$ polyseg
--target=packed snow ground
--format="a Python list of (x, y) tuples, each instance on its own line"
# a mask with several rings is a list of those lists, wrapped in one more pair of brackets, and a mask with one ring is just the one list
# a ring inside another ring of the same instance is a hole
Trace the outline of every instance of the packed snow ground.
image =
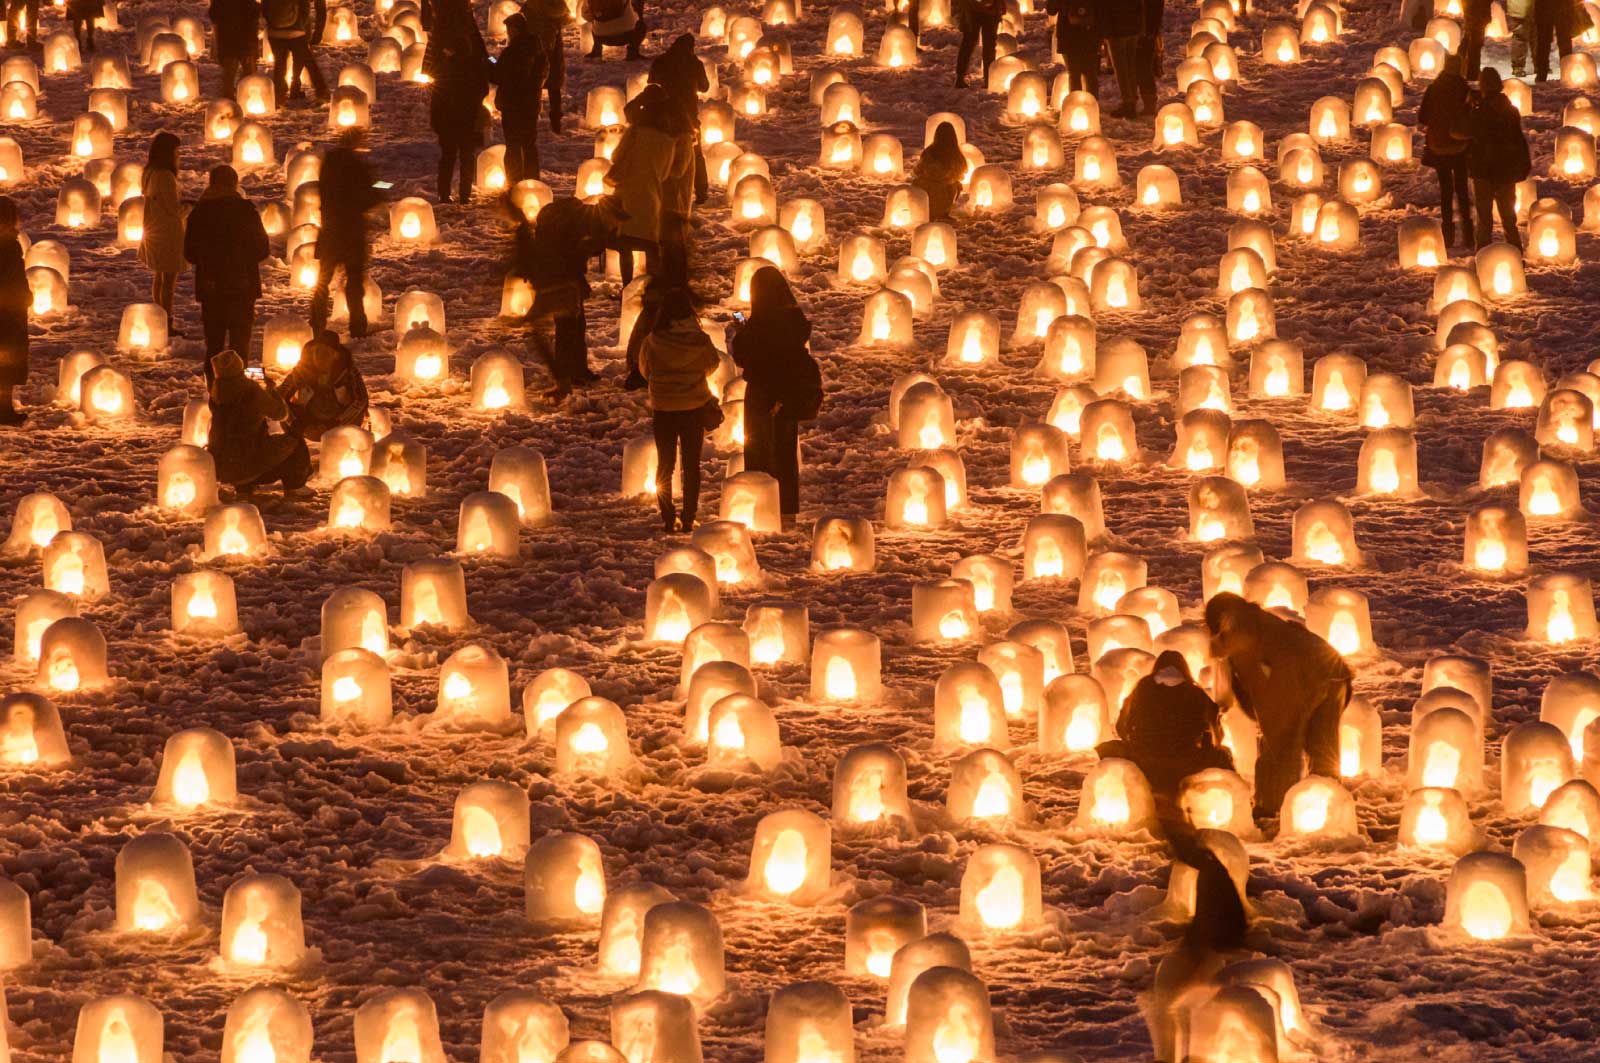
[[(286, 874), (303, 892), (307, 937), (321, 964), (282, 983), (313, 1010), (317, 1059), (353, 1060), (353, 1009), (380, 987), (421, 986), (435, 998), (450, 1059), (476, 1059), (484, 1003), (509, 988), (538, 988), (567, 1011), (575, 1037), (605, 1037), (609, 997), (625, 987), (595, 976), (593, 933), (550, 935), (524, 921), (520, 867), (440, 863), (459, 788), (490, 777), (528, 789), (534, 830), (580, 830), (601, 843), (611, 885), (650, 880), (716, 911), (726, 939), (731, 994), (700, 1022), (707, 1061), (758, 1061), (766, 994), (794, 980), (839, 979), (853, 1000), (862, 1061), (899, 1059), (899, 1035), (878, 1029), (883, 987), (842, 975), (844, 913), (851, 902), (886, 893), (922, 901), (936, 930), (953, 920), (963, 859), (991, 835), (948, 825), (941, 811), (951, 757), (931, 751), (932, 681), (976, 646), (930, 649), (909, 640), (910, 587), (971, 553), (1014, 551), (1038, 498), (1007, 486), (1009, 430), (1048, 411), (1054, 385), (1031, 374), (1037, 350), (1006, 351), (997, 367), (959, 372), (940, 366), (950, 317), (965, 309), (996, 309), (1009, 326), (1023, 284), (1044, 277), (1049, 239), (1031, 226), (1033, 189), (1066, 175), (1019, 170), (1020, 134), (999, 96), (951, 86), (955, 33), (930, 29), (917, 68), (887, 72), (870, 61), (885, 16), (868, 14), (868, 58), (838, 63), (863, 93), (866, 129), (898, 135), (911, 165), (929, 112), (956, 110), (987, 157), (1014, 170), (1016, 210), (958, 224), (962, 266), (941, 275), (942, 299), (903, 352), (858, 350), (861, 292), (834, 286), (832, 251), (806, 259), (796, 279), (829, 391), (825, 412), (806, 432), (802, 528), (758, 540), (765, 585), (724, 594), (728, 618), (766, 595), (805, 601), (814, 626), (855, 623), (883, 636), (886, 704), (847, 712), (808, 705), (802, 667), (762, 675), (790, 756), (773, 776), (704, 785), (698, 754), (679, 745), (678, 653), (639, 645), (645, 589), (663, 542), (653, 507), (619, 496), (621, 447), (649, 423), (643, 397), (619, 390), (615, 281), (598, 281), (588, 316), (606, 384), (562, 407), (497, 417), (471, 412), (463, 385), (424, 393), (389, 384), (394, 336), (384, 331), (357, 347), (377, 402), (428, 449), (428, 497), (395, 503), (395, 530), (363, 543), (325, 533), (326, 495), (266, 514), (275, 555), (257, 566), (232, 566), (246, 636), (220, 644), (169, 634), (169, 582), (199, 565), (200, 524), (155, 509), (155, 460), (176, 441), (184, 402), (200, 394), (198, 318), (186, 277), (179, 292), (181, 339), (166, 360), (128, 363), (142, 414), (124, 427), (89, 426), (64, 408), (36, 407), (26, 431), (6, 434), (0, 508), (33, 491), (53, 491), (107, 550), (112, 594), (83, 610), (106, 633), (115, 683), (108, 691), (59, 699), (75, 760), (67, 771), (0, 773), (0, 869), (32, 894), (36, 961), (5, 980), (16, 1060), (66, 1059), (79, 1005), (104, 993), (142, 993), (166, 1016), (166, 1051), (185, 1063), (216, 1053), (226, 1007), (251, 981), (215, 972), (217, 911), (226, 885), (248, 870)], [(1252, 844), (1251, 892), (1263, 911), (1251, 944), (1292, 964), (1324, 1060), (1569, 1061), (1600, 1057), (1593, 1001), (1600, 913), (1592, 904), (1539, 918), (1536, 939), (1513, 946), (1443, 944), (1424, 931), (1442, 918), (1447, 862), (1395, 850), (1409, 716), (1425, 660), (1446, 651), (1482, 655), (1496, 670), (1489, 788), (1472, 802), (1475, 822), (1503, 849), (1527, 822), (1499, 811), (1494, 751), (1507, 728), (1534, 717), (1549, 677), (1599, 664), (1593, 642), (1553, 649), (1523, 641), (1525, 579), (1483, 580), (1458, 566), (1464, 516), (1476, 505), (1479, 446), (1494, 428), (1532, 425), (1532, 411), (1490, 411), (1486, 397), (1432, 389), (1431, 274), (1395, 266), (1396, 224), (1435, 207), (1432, 176), (1414, 166), (1386, 172), (1387, 199), (1363, 213), (1361, 252), (1331, 255), (1282, 235), (1288, 197), (1278, 188), (1279, 269), (1273, 281), (1279, 335), (1303, 342), (1308, 357), (1349, 352), (1414, 384), (1424, 499), (1350, 502), (1369, 566), (1314, 578), (1367, 593), (1380, 656), (1360, 663), (1356, 689), (1384, 712), (1386, 776), (1355, 788), (1368, 845), (1331, 851)], [(1138, 1000), (1174, 933), (1143, 918), (1166, 883), (1161, 845), (1066, 840), (1086, 762), (1039, 756), (1031, 720), (1011, 732), (1036, 826), (1011, 835), (1038, 855), (1061, 929), (1017, 946), (974, 943), (975, 969), (993, 992), (1002, 1056), (1058, 1047), (1097, 1061), (1149, 1058)], [(459, 498), (484, 486), (492, 453), (510, 444), (536, 447), (547, 459), (557, 520), (524, 536), (518, 562), (466, 562), (473, 631), (412, 638), (394, 665), (396, 725), (369, 737), (328, 732), (318, 724), (318, 606), (335, 587), (366, 586), (397, 607), (402, 564), (453, 550)], [(1186, 314), (1221, 308), (1212, 293), (1229, 223), (1216, 133), (1176, 160), (1186, 206), (1157, 214), (1131, 208), (1133, 173), (1151, 160), (1149, 122), (1109, 118), (1126, 188), (1084, 198), (1120, 208), (1146, 308), (1100, 319), (1100, 339), (1131, 335), (1149, 349), (1158, 397), (1137, 410), (1140, 445), (1160, 459), (1173, 445), (1169, 357)], [(643, 780), (613, 787), (554, 778), (552, 750), (523, 738), (425, 732), (440, 660), (469, 639), (489, 642), (512, 663), (514, 692), (540, 668), (568, 666), (625, 709)], [(30, 233), (72, 249), (72, 313), (36, 324), (28, 405), (49, 399), (59, 357), (82, 346), (111, 354), (122, 306), (146, 298), (147, 274), (113, 241), (114, 219), (81, 233), (51, 225), (56, 189), (79, 168), (65, 157), (70, 121), (86, 107), (84, 75), (46, 76), (38, 121), (9, 124), (30, 166), (15, 195)], [(809, 520), (826, 512), (882, 518), (884, 481), (901, 462), (884, 418), (891, 381), (910, 369), (930, 369), (954, 397), (973, 504), (939, 533), (879, 533), (877, 572), (838, 578), (808, 572)], [(912, 840), (834, 839), (835, 896), (814, 908), (786, 909), (739, 896), (756, 819), (783, 806), (827, 812), (833, 763), (847, 747), (890, 741), (906, 756), (920, 830)], [(490, 348), (525, 349), (521, 330), (496, 319), (508, 234), (494, 208), (440, 207), (441, 242), (420, 252), (377, 238), (374, 274), (387, 299), (416, 286), (446, 299), (454, 378)], [(811, 195), (826, 204), (831, 237), (878, 226), (888, 183), (820, 170), (806, 75), (818, 67), (828, 9), (820, 2), (775, 36), (793, 41), (797, 72), (770, 95), (771, 115), (739, 122), (738, 141), (769, 160), (780, 199)], [(1274, 1), (1233, 35), (1243, 72), (1226, 114), (1260, 123), (1272, 149), (1326, 93), (1347, 98), (1379, 46), (1405, 42), (1389, 3), (1352, 3), (1344, 38), (1291, 67), (1264, 67), (1254, 56), (1262, 25), (1294, 16)], [(1306, 497), (1352, 495), (1361, 428), (1295, 400), (1253, 401), (1235, 370), (1236, 417), (1270, 417), (1285, 438), (1290, 490), (1251, 496), (1258, 543), (1269, 558), (1289, 555), (1289, 516)], [(1098, 469), (1111, 542), (1148, 560), (1150, 583), (1173, 589), (1194, 617), (1203, 547), (1185, 541), (1187, 476), (1156, 462)], [(1578, 268), (1530, 270), (1529, 294), (1491, 307), (1505, 355), (1533, 360), (1551, 381), (1596, 356), (1596, 235), (1582, 233)], [(126, 839), (163, 824), (190, 842), (209, 929), (177, 941), (132, 940), (113, 932), (113, 860)], [(165, 737), (195, 725), (221, 729), (237, 747), (240, 808), (173, 821), (147, 804)], [(372, 157), (395, 194), (432, 194), (434, 156), (424, 89), (380, 76)], [(137, 71), (134, 112), (117, 157), (142, 160), (150, 134), (166, 127), (184, 136), (187, 198), (226, 151), (200, 142), (201, 107), (162, 105), (155, 76)], [(696, 233), (697, 285), (720, 301), (747, 241), (716, 194)], [(1531, 529), (1533, 569), (1597, 572), (1600, 531), (1587, 519)], [(1542, 178), (1569, 88), (1539, 85), (1529, 126), (1540, 190), (1579, 212), (1583, 187)], [(1075, 585), (1018, 584), (1016, 615), (1066, 619), (1082, 643)], [(564, 193), (593, 139), (573, 118), (563, 136), (542, 132), (548, 181)], [(580, 113), (585, 92), (643, 69), (642, 65), (570, 60), (568, 109)], [(269, 122), (281, 154), (298, 139), (327, 143), (324, 113), (284, 111)], [(306, 307), (281, 265), (270, 267), (259, 319)], [(650, 51), (699, 23), (698, 5), (679, 3), (656, 16)], [(1179, 58), (1194, 8), (1175, 0), (1167, 17), (1167, 55)], [(40, 586), (37, 561), (0, 568), (8, 599)], [(1047, 62), (1047, 19), (1030, 15), (1022, 54)], [(245, 179), (252, 199), (282, 195), (282, 170)], [(124, 27), (146, 12), (201, 13), (195, 5), (126, 4)], [(327, 72), (365, 55), (354, 48), (319, 53)], [(1578, 462), (1586, 500), (1600, 487), (1593, 457)], [(1396, 120), (1412, 123), (1421, 85), (1412, 86)], [(1366, 155), (1362, 134), (1326, 161)], [(4, 655), (7, 688), (32, 684)], [(134, 52), (128, 29), (101, 47)], [(715, 514), (715, 475), (701, 513)]]

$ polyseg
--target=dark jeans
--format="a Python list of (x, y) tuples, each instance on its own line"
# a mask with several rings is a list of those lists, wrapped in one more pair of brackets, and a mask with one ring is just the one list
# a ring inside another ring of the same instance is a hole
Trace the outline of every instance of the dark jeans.
[[(12, 47), (18, 46), (25, 36), (30, 43), (37, 39), (39, 27), (39, 0), (11, 0), (7, 9), (7, 39)], [(21, 31), (21, 23), (25, 12), (26, 16), (26, 32)]]
[(1075, 34), (1059, 41), (1059, 46), (1067, 65), (1069, 91), (1086, 91), (1098, 98), (1099, 85), (1100, 39), (1092, 34)]
[(981, 40), (982, 50), (982, 73), (986, 88), (990, 69), (994, 61), (999, 18), (986, 16), (972, 16), (962, 20), (960, 28), (961, 32), (956, 63), (956, 80), (958, 85), (964, 84), (971, 59)]
[(618, 255), (620, 278), (624, 286), (632, 282), (634, 275), (634, 251), (643, 251), (645, 255), (645, 273), (653, 275), (658, 272), (661, 252), (661, 247), (659, 243), (635, 237), (621, 236), (615, 242), (614, 247)]
[(1463, 68), (1463, 76), (1469, 81), (1477, 81), (1481, 68), (1481, 60), (1486, 28), (1485, 24), (1476, 24), (1468, 23), (1462, 27), (1462, 38), (1458, 53), (1461, 57)]
[[(569, 389), (577, 382), (590, 376), (587, 357), (586, 316), (581, 302), (576, 313), (549, 316), (530, 320), (530, 345), (545, 364), (559, 389)], [(546, 323), (553, 324), (554, 330), (553, 347), (543, 332)]]
[(1475, 246), (1480, 249), (1491, 242), (1494, 225), (1494, 212), (1498, 212), (1506, 243), (1510, 244), (1520, 250), (1523, 246), (1519, 236), (1515, 205), (1515, 184), (1510, 182), (1496, 183), (1481, 179), (1473, 179), (1473, 190), (1477, 203), (1477, 218), (1475, 234)]
[(365, 336), (368, 330), (364, 302), (366, 258), (337, 259), (329, 257), (319, 260), (318, 280), (312, 298), (310, 312), (310, 324), (315, 334), (325, 328), (331, 309), (330, 286), (336, 271), (342, 268), (344, 273), (350, 335), (353, 339)]
[(1352, 692), (1348, 683), (1339, 683), (1321, 691), (1307, 691), (1307, 698), (1319, 698), (1309, 712), (1270, 728), (1263, 726), (1255, 783), (1255, 809), (1260, 816), (1277, 816), (1286, 793), (1302, 777), (1303, 760), (1308, 761), (1310, 774), (1338, 779), (1340, 766), (1339, 720)]
[(459, 165), (459, 200), (465, 202), (470, 198), (474, 179), (478, 143), (476, 131), (468, 128), (463, 136), (439, 139), (440, 157), (438, 164), (437, 187), (438, 197), (442, 202), (450, 199), (452, 184), (452, 176)]
[(654, 438), (657, 450), (657, 499), (663, 519), (669, 519), (675, 515), (672, 494), (672, 481), (681, 456), (683, 490), (682, 521), (685, 526), (691, 525), (696, 516), (701, 479), (700, 463), (705, 434), (699, 410), (682, 411), (654, 411), (652, 417)]
[(1142, 102), (1147, 110), (1153, 112), (1157, 101), (1159, 38), (1155, 35), (1141, 35), (1136, 40), (1134, 54), (1136, 86)]
[[(329, 95), (327, 86), (320, 68), (311, 53), (309, 37), (302, 36), (290, 38), (269, 38), (269, 44), (273, 58), (273, 78), (278, 99), (301, 97), (300, 76), (302, 72), (310, 79), (314, 93), (320, 101)], [(292, 86), (289, 77), (289, 65), (292, 58), (296, 66)]]
[(762, 413), (754, 415), (746, 407), (746, 430), (745, 469), (772, 475), (778, 482), (780, 494), (780, 513), (791, 517), (799, 511), (799, 452), (798, 445), (799, 423), (792, 418)]
[(1560, 57), (1565, 57), (1573, 52), (1573, 42), (1571, 37), (1558, 32), (1554, 21), (1548, 18), (1540, 18), (1536, 16), (1534, 27), (1534, 64), (1536, 79), (1540, 81), (1547, 80), (1551, 72), (1550, 53), (1553, 41)]
[(1119, 91), (1119, 114), (1131, 114), (1135, 113), (1139, 87), (1138, 64), (1138, 36), (1108, 37), (1106, 41)]
[(537, 127), (538, 115), (528, 118), (509, 119), (502, 115), (502, 125), (505, 138), (505, 162), (507, 185), (511, 186), (524, 179), (539, 179), (540, 173)]
[(251, 481), (235, 485), (239, 489), (245, 490), (280, 482), (285, 491), (296, 490), (304, 486), (309, 479), (312, 467), (311, 457), (305, 440), (298, 436), (292, 436), (293, 446), (279, 463), (261, 476)]
[(1448, 247), (1455, 245), (1456, 233), (1455, 209), (1459, 209), (1462, 227), (1471, 229), (1473, 225), (1472, 205), (1470, 192), (1466, 152), (1453, 156), (1438, 156), (1439, 161), (1435, 166), (1440, 188), (1441, 212), (1441, 225), (1445, 243)]
[(252, 53), (247, 54), (218, 56), (218, 61), (221, 77), (220, 98), (233, 98), (238, 78), (256, 73), (256, 56)]
[(71, 23), (74, 37), (82, 51), (92, 54), (96, 50), (94, 19), (72, 19)]
[(255, 313), (254, 299), (215, 297), (201, 302), (202, 327), (205, 345), (204, 375), (209, 388), (213, 376), (210, 359), (223, 350), (234, 350), (248, 366), (249, 362)]

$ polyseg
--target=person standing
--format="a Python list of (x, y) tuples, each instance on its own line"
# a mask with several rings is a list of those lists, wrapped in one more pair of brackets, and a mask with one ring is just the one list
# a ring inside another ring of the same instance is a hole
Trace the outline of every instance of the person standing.
[(96, 51), (95, 21), (104, 16), (104, 0), (68, 0), (66, 7), (66, 15), (71, 25), (74, 38), (83, 54), (91, 55)]
[[(666, 294), (651, 333), (646, 337), (641, 357), (641, 370), (648, 381), (653, 431), (657, 454), (657, 501), (665, 533), (694, 530), (701, 480), (701, 459), (708, 414), (716, 406), (708, 385), (708, 375), (720, 364), (717, 350), (700, 326), (687, 288), (677, 288)], [(683, 491), (681, 516), (673, 501), (673, 477), (681, 466)]]
[(1573, 26), (1576, 19), (1575, 0), (1532, 0), (1534, 27), (1533, 37), (1535, 76), (1537, 82), (1546, 82), (1551, 75), (1550, 52), (1553, 40), (1560, 58), (1564, 58), (1573, 52)]
[(152, 301), (161, 307), (167, 315), (169, 336), (181, 336), (173, 317), (173, 302), (177, 278), (184, 268), (184, 207), (181, 197), (178, 172), (179, 137), (163, 130), (152, 139), (147, 163), (141, 178), (141, 193), (143, 197), (143, 229), (138, 251), (138, 260), (152, 271)]
[(459, 166), (458, 203), (470, 202), (477, 154), (488, 115), (482, 103), (489, 89), (487, 51), (467, 0), (451, 0), (437, 7), (434, 22), (421, 68), (431, 80), (430, 120), (440, 148), (437, 187), (438, 202), (451, 203), (452, 175)]
[(603, 46), (626, 46), (626, 59), (638, 60), (642, 58), (641, 47), (648, 31), (642, 16), (642, 0), (583, 0), (582, 9), (585, 21), (590, 23), (593, 37), (593, 45), (586, 58), (597, 60), (603, 58)]
[(1480, 72), (1483, 46), (1487, 29), (1492, 17), (1491, 0), (1464, 0), (1461, 26), (1462, 36), (1458, 52), (1461, 59), (1462, 76), (1469, 81), (1476, 80)]
[(686, 32), (674, 40), (671, 46), (652, 62), (647, 82), (663, 86), (678, 115), (678, 119), (693, 148), (693, 166), (692, 181), (693, 203), (705, 203), (709, 193), (709, 180), (700, 139), (699, 96), (709, 90), (710, 85), (705, 66), (695, 51), (695, 38)]
[(948, 219), (955, 200), (959, 197), (967, 165), (955, 127), (946, 120), (936, 127), (933, 139), (921, 153), (914, 169), (911, 184), (927, 193), (929, 204), (929, 219), (934, 222)]
[(1454, 246), (1456, 241), (1455, 211), (1459, 210), (1465, 237), (1474, 229), (1468, 169), (1468, 150), (1471, 144), (1471, 114), (1469, 85), (1460, 72), (1460, 55), (1447, 56), (1439, 75), (1424, 93), (1418, 112), (1418, 120), (1425, 134), (1423, 164), (1434, 169), (1438, 180), (1441, 208), (1441, 227), (1446, 247)]
[(981, 60), (983, 83), (987, 87), (990, 70), (995, 58), (999, 23), (1004, 14), (1004, 0), (955, 0), (958, 25), (961, 34), (957, 52), (955, 85), (959, 88), (966, 87), (966, 77), (974, 52), (981, 46)]
[[(327, 103), (329, 93), (323, 75), (310, 49), (310, 37), (313, 30), (313, 17), (309, 0), (264, 0), (262, 8), (269, 45), (273, 58), (273, 78), (278, 99), (297, 100), (305, 98), (300, 83), (300, 72), (309, 76), (318, 105)], [(292, 86), (289, 78), (291, 58), (296, 64)]]
[(664, 87), (649, 84), (626, 107), (624, 112), (628, 125), (617, 143), (605, 181), (615, 192), (625, 216), (617, 243), (622, 283), (628, 285), (634, 274), (633, 251), (644, 251), (648, 273), (659, 269), (664, 204), (674, 170), (675, 157), (682, 164), (675, 132), (676, 115)]
[(1163, 29), (1165, 0), (1141, 0), (1142, 22), (1135, 49), (1136, 84), (1141, 103), (1141, 114), (1152, 115), (1156, 112), (1158, 96), (1158, 83), (1164, 62)]
[(239, 193), (237, 171), (223, 164), (210, 171), (208, 188), (189, 215), (184, 241), (184, 255), (195, 270), (195, 295), (200, 304), (205, 347), (204, 370), (208, 386), (211, 381), (211, 359), (224, 350), (234, 350), (247, 365), (250, 359), (256, 302), (260, 294), (259, 263), (270, 255), (269, 239), (256, 208)]
[(367, 323), (363, 297), (369, 250), (366, 224), (368, 211), (383, 200), (361, 148), (365, 134), (359, 129), (345, 131), (336, 147), (326, 154), (319, 176), (322, 222), (316, 246), (319, 268), (317, 284), (311, 301), (310, 323), (315, 334), (324, 330), (331, 307), (330, 286), (336, 271), (343, 269), (349, 314), (349, 335), (356, 339), (366, 335)]
[(1473, 109), (1468, 165), (1477, 204), (1476, 247), (1480, 249), (1491, 242), (1494, 225), (1493, 213), (1498, 212), (1505, 241), (1520, 250), (1522, 245), (1518, 229), (1515, 201), (1516, 185), (1527, 178), (1531, 171), (1530, 151), (1521, 124), (1521, 115), (1503, 91), (1503, 81), (1498, 71), (1489, 66), (1480, 73), (1478, 99)]
[(1509, 55), (1512, 76), (1520, 78), (1526, 75), (1528, 54), (1531, 48), (1534, 28), (1533, 11), (1533, 0), (1506, 0), (1507, 27), (1509, 36)]
[(552, 40), (546, 19), (537, 31), (524, 10), (508, 17), (505, 24), (508, 39), (489, 75), (497, 87), (496, 105), (500, 113), (506, 148), (505, 158), (508, 185), (540, 177), (537, 127), (541, 109), (541, 94), (548, 94), (550, 128), (555, 134), (561, 130), (564, 60), (558, 22)]
[(1069, 91), (1085, 91), (1098, 98), (1099, 78), (1100, 35), (1096, 19), (1095, 0), (1047, 0), (1047, 11), (1055, 17), (1056, 48), (1066, 62)]
[(221, 98), (232, 98), (239, 78), (254, 73), (257, 65), (260, 10), (258, 0), (210, 0), (209, 15), (213, 30), (217, 61), (222, 75), (219, 93)]
[(823, 397), (820, 371), (807, 346), (812, 328), (781, 271), (772, 266), (764, 266), (751, 277), (751, 312), (747, 321), (733, 336), (729, 353), (746, 381), (744, 408), (746, 437), (745, 469), (770, 474), (779, 482), (780, 512), (785, 522), (791, 524), (800, 510), (799, 424), (818, 415)]
[(20, 426), (28, 418), (15, 406), (15, 388), (26, 382), (29, 362), (28, 318), (32, 297), (25, 271), (25, 262), (20, 239), (20, 213), (16, 202), (8, 196), (0, 196), (0, 425)]
[(1136, 102), (1139, 92), (1139, 70), (1138, 61), (1139, 39), (1144, 27), (1144, 12), (1142, 4), (1128, 0), (1097, 0), (1096, 20), (1106, 41), (1119, 91), (1119, 106), (1113, 115), (1123, 118), (1131, 118), (1137, 115)]
[[(620, 229), (620, 208), (613, 196), (604, 196), (592, 204), (570, 197), (558, 198), (542, 209), (531, 223), (517, 211), (513, 272), (531, 285), (535, 297), (526, 319), (530, 329), (529, 342), (547, 366), (555, 384), (545, 396), (551, 402), (564, 400), (574, 387), (600, 379), (588, 366), (585, 302), (590, 293), (586, 275), (588, 262), (615, 241)], [(553, 347), (544, 334), (545, 325), (554, 326)]]

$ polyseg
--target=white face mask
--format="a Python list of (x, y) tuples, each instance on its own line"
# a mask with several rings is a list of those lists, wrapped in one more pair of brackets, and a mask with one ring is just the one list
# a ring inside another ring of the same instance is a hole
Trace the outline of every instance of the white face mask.
[(1185, 678), (1180, 671), (1172, 667), (1166, 667), (1157, 672), (1154, 677), (1157, 683), (1164, 686), (1174, 687), (1185, 683)]

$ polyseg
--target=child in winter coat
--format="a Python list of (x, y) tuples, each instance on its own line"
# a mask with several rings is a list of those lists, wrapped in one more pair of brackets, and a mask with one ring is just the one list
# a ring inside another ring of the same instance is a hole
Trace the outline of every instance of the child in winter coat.
[[(678, 530), (691, 531), (695, 522), (700, 486), (700, 461), (707, 425), (708, 407), (714, 408), (707, 380), (719, 363), (717, 350), (700, 326), (688, 290), (680, 287), (665, 295), (654, 329), (644, 342), (640, 369), (648, 381), (654, 437), (657, 451), (657, 496), (664, 530), (669, 534)], [(681, 521), (673, 503), (672, 481), (682, 459), (683, 501)]]
[(326, 431), (339, 426), (360, 426), (365, 419), (368, 406), (368, 392), (349, 349), (340, 343), (335, 332), (325, 331), (305, 347), (300, 361), (276, 387), (276, 391), (287, 407), (289, 427), (308, 440), (319, 440)]
[(240, 493), (249, 494), (257, 487), (281, 481), (285, 495), (303, 488), (310, 474), (311, 462), (308, 447), (300, 435), (273, 430), (269, 422), (283, 422), (290, 414), (279, 394), (247, 376), (240, 355), (227, 349), (212, 358), (213, 379), (208, 393), (212, 422), (207, 447), (214, 460), (218, 481), (234, 486)]
[(24, 258), (19, 237), (20, 217), (16, 202), (9, 197), (0, 196), (0, 425), (22, 425), (27, 417), (15, 407), (14, 388), (26, 381), (29, 357), (28, 316), (31, 303), (31, 292), (26, 278)]

